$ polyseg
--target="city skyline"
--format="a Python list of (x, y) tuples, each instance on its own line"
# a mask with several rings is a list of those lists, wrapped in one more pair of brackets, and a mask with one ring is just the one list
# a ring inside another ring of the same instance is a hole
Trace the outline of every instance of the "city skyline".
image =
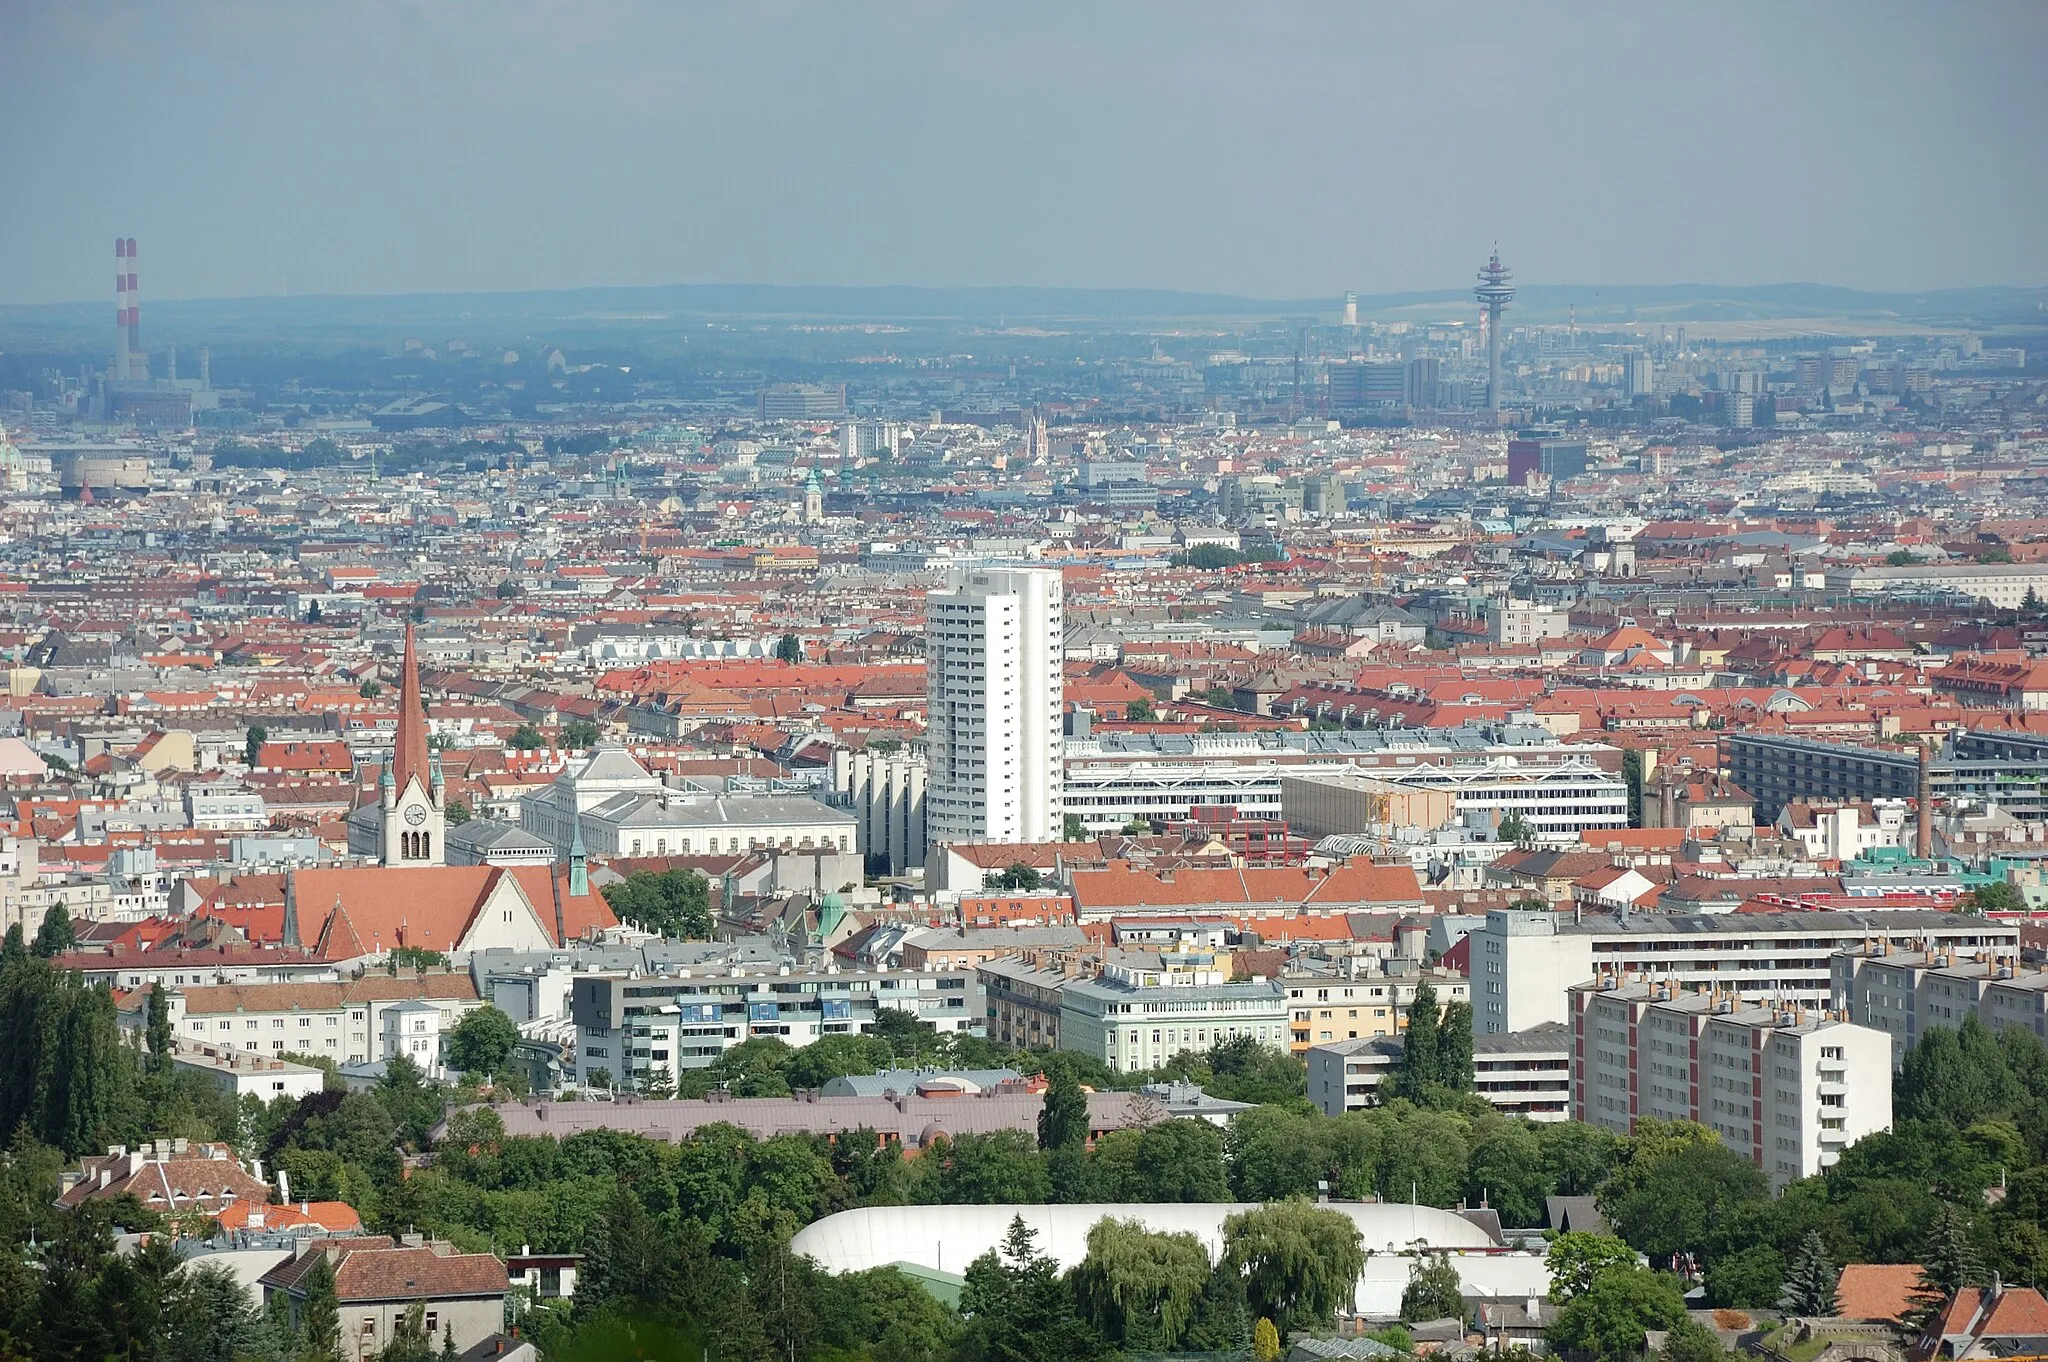
[(0, 116), (45, 135), (9, 140), (0, 171), (27, 191), (0, 207), (0, 303), (50, 303), (100, 296), (99, 252), (77, 248), (116, 234), (150, 241), (154, 298), (488, 291), (679, 283), (1170, 288), (1277, 299), (1448, 287), (1498, 238), (1529, 280), (1751, 284), (1801, 280), (1880, 290), (2043, 282), (2031, 233), (2048, 189), (2026, 134), (2048, 117), (2048, 98), (2027, 74), (2048, 41), (2048, 22), (2035, 7), (1979, 5), (1974, 24), (1906, 7), (1735, 7), (1654, 18), (1603, 6), (1561, 16), (1482, 8), (1456, 27), (1424, 11), (1306, 9), (1255, 18), (1216, 8), (992, 14), (959, 9), (493, 9), (380, 7), (337, 14), (224, 4), (178, 15), (107, 4), (25, 16), (0, 64)]

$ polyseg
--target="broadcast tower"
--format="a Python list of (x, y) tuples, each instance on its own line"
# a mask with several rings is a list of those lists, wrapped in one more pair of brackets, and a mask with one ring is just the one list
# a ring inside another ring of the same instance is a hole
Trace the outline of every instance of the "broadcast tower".
[(1501, 313), (1515, 295), (1515, 289), (1508, 283), (1512, 272), (1502, 264), (1496, 246), (1487, 264), (1477, 275), (1479, 282), (1474, 291), (1487, 316), (1488, 364), (1487, 410), (1492, 423), (1498, 426), (1501, 388), (1500, 356), (1501, 352)]

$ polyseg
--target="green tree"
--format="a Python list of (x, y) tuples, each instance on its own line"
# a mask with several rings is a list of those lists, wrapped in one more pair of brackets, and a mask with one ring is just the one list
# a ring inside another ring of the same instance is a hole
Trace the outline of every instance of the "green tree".
[(1958, 911), (1978, 915), (1994, 913), (2025, 913), (2028, 907), (2026, 899), (2021, 890), (2009, 881), (1996, 881), (1976, 887), (1960, 897), (1956, 906)]
[(1585, 1292), (1601, 1272), (1613, 1267), (1633, 1268), (1639, 1264), (1635, 1251), (1620, 1239), (1588, 1231), (1564, 1231), (1553, 1240), (1546, 1254), (1546, 1266), (1551, 1278), (1550, 1299), (1562, 1304)]
[(1547, 1175), (1536, 1123), (1490, 1116), (1475, 1121), (1464, 1183), (1464, 1195), (1470, 1204), (1489, 1204), (1498, 1210), (1504, 1224), (1529, 1225), (1542, 1223), (1546, 1199), (1555, 1186)]
[(74, 929), (64, 901), (59, 899), (46, 910), (31, 947), (31, 953), (40, 958), (48, 959), (72, 950), (76, 943)]
[(801, 640), (793, 633), (786, 633), (778, 640), (773, 654), (777, 659), (786, 663), (801, 663), (804, 659), (804, 652)]
[(1206, 1249), (1194, 1234), (1149, 1232), (1141, 1222), (1104, 1218), (1089, 1230), (1087, 1255), (1071, 1274), (1079, 1315), (1110, 1344), (1132, 1351), (1164, 1351), (1183, 1347), (1193, 1326), (1212, 1272)]
[(1216, 571), (1254, 560), (1248, 556), (1223, 544), (1199, 544), (1171, 557), (1171, 561), (1174, 566), (1207, 571)]
[(1038, 1148), (1044, 1151), (1079, 1149), (1089, 1136), (1089, 1116), (1086, 1096), (1070, 1071), (1063, 1069), (1052, 1072), (1037, 1123)]
[(385, 1347), (378, 1355), (379, 1362), (430, 1362), (433, 1356), (432, 1341), (426, 1330), (424, 1302), (415, 1302), (406, 1307), (393, 1327), (392, 1335)]
[(1823, 1238), (1817, 1230), (1809, 1230), (1801, 1243), (1800, 1251), (1784, 1281), (1778, 1306), (1789, 1314), (1813, 1317), (1830, 1317), (1839, 1313), (1837, 1294), (1838, 1271), (1830, 1256)]
[(1442, 1084), (1443, 1078), (1439, 1070), (1440, 1052), (1438, 1038), (1441, 1012), (1434, 987), (1426, 980), (1418, 986), (1407, 1012), (1407, 1025), (1404, 1035), (1400, 1069), (1395, 1077), (1395, 1094), (1418, 1099), (1431, 1088)]
[(1669, 1329), (1664, 1343), (1658, 1354), (1658, 1362), (1722, 1362), (1726, 1354), (1714, 1332), (1688, 1315), (1682, 1315)]
[(1627, 1164), (1612, 1176), (1598, 1193), (1600, 1209), (1625, 1241), (1657, 1262), (1682, 1253), (1700, 1253), (1743, 1205), (1768, 1200), (1768, 1186), (1761, 1169), (1723, 1144), (1711, 1130), (1692, 1122), (1639, 1121)]
[(340, 1328), (339, 1305), (333, 1270), (323, 1254), (303, 1280), (304, 1298), (300, 1306), (299, 1332), (303, 1341), (302, 1362), (340, 1362)]
[(592, 720), (571, 720), (562, 726), (560, 734), (561, 745), (567, 748), (581, 750), (595, 746), (603, 735), (599, 725)]
[(1267, 1205), (1230, 1216), (1223, 1224), (1224, 1259), (1245, 1283), (1248, 1306), (1256, 1315), (1273, 1321), (1285, 1333), (1332, 1324), (1337, 1308), (1349, 1308), (1366, 1256), (1360, 1232), (1350, 1217), (1297, 1200)]
[(9, 925), (3, 942), (0, 942), (0, 969), (29, 958), (29, 951), (25, 939), (21, 923), (17, 921)]
[(387, 965), (393, 975), (406, 970), (422, 973), (430, 970), (450, 968), (449, 958), (443, 953), (419, 946), (402, 945), (394, 947), (387, 952)]
[(259, 725), (252, 725), (246, 730), (244, 748), (245, 765), (252, 768), (256, 767), (259, 752), (267, 737), (267, 729)]
[(1684, 1304), (1674, 1279), (1641, 1268), (1615, 1266), (1598, 1273), (1589, 1287), (1564, 1304), (1545, 1333), (1551, 1347), (1596, 1362), (1630, 1362), (1642, 1352), (1648, 1330), (1672, 1330), (1685, 1315)]
[(1041, 886), (1041, 874), (1036, 868), (1023, 862), (1016, 862), (989, 879), (989, 888), (1009, 892), (1028, 892), (1038, 890)]
[(1041, 1204), (1047, 1201), (1051, 1190), (1045, 1162), (1030, 1136), (1015, 1130), (1001, 1130), (985, 1134), (961, 1134), (924, 1153), (916, 1161), (916, 1175), (923, 1181), (914, 1200), (956, 1204)]
[(1443, 1254), (1417, 1256), (1411, 1266), (1410, 1278), (1401, 1298), (1400, 1315), (1404, 1323), (1415, 1323), (1444, 1319), (1464, 1320), (1466, 1316), (1460, 1275)]
[(1972, 1014), (1956, 1028), (1936, 1027), (1928, 1029), (1903, 1057), (1896, 1085), (1896, 1116), (1962, 1129), (1988, 1116), (2010, 1112), (2021, 1099), (2021, 1088), (1999, 1039)]
[(1989, 1273), (1982, 1256), (1972, 1238), (1967, 1220), (1956, 1206), (1944, 1202), (1937, 1213), (1921, 1257), (1920, 1272), (1905, 1319), (1911, 1328), (1922, 1327), (1960, 1288), (1988, 1285)]
[(977, 1362), (1086, 1362), (1109, 1355), (1109, 1347), (1078, 1313), (1074, 1293), (1060, 1275), (1056, 1263), (1037, 1249), (1035, 1234), (1020, 1217), (1013, 1219), (1000, 1251), (986, 1253), (968, 1265), (961, 1294), (961, 1309), (968, 1322), (963, 1354)]
[(1438, 1083), (1451, 1091), (1461, 1093), (1470, 1092), (1474, 1086), (1473, 1011), (1470, 1002), (1459, 1000), (1447, 1004), (1437, 1031), (1436, 1045), (1437, 1053), (1436, 1071)]
[(520, 598), (523, 594), (523, 590), (517, 581), (509, 576), (499, 581), (494, 591), (495, 596), (500, 600), (510, 600)]
[(464, 1074), (488, 1076), (503, 1069), (520, 1038), (517, 1026), (504, 1011), (487, 1004), (467, 1012), (446, 1035), (442, 1054), (447, 1063)]
[(375, 700), (381, 693), (382, 686), (375, 680), (364, 680), (359, 687), (358, 693), (363, 698)]
[(472, 820), (474, 815), (466, 802), (460, 799), (451, 799), (446, 803), (444, 811), (445, 821), (449, 827), (458, 827)]
[(712, 937), (714, 925), (710, 907), (710, 883), (696, 870), (676, 868), (663, 871), (637, 871), (625, 880), (607, 885), (600, 891), (613, 912), (622, 920), (665, 937), (703, 940)]
[(1087, 831), (1080, 814), (1070, 812), (1064, 815), (1062, 829), (1062, 839), (1066, 841), (1078, 841), (1087, 839)]
[(547, 746), (547, 740), (538, 727), (529, 722), (520, 724), (506, 741), (507, 747), (519, 750), (538, 750)]
[(796, 1050), (784, 1068), (784, 1076), (792, 1090), (822, 1087), (833, 1079), (846, 1076), (872, 1074), (889, 1065), (893, 1060), (887, 1043), (872, 1035), (828, 1035)]
[(1499, 821), (1496, 832), (1496, 838), (1499, 842), (1510, 843), (1524, 847), (1532, 845), (1535, 839), (1535, 829), (1519, 812), (1511, 812)]
[(1141, 697), (1129, 701), (1125, 708), (1125, 717), (1127, 721), (1142, 722), (1154, 720), (1157, 716), (1151, 701)]
[(151, 987), (147, 1005), (146, 1036), (149, 1054), (149, 1066), (152, 1072), (162, 1074), (170, 1072), (173, 1037), (166, 987), (160, 981)]
[(1624, 751), (1622, 771), (1626, 788), (1628, 822), (1630, 827), (1639, 828), (1643, 826), (1643, 758), (1640, 749), (1630, 748)]
[(1786, 1271), (1785, 1256), (1772, 1244), (1755, 1244), (1734, 1252), (1721, 1255), (1709, 1262), (1704, 1276), (1708, 1302), (1714, 1306), (1741, 1309), (1775, 1309), (1783, 1294)]

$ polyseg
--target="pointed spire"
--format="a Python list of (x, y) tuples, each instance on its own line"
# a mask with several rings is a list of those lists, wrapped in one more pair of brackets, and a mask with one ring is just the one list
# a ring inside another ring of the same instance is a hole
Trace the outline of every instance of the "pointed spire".
[(572, 896), (582, 897), (589, 893), (586, 850), (581, 831), (580, 816), (572, 818), (572, 837), (569, 853), (569, 890)]
[(396, 789), (402, 794), (412, 779), (417, 778), (424, 789), (431, 788), (431, 774), (426, 722), (421, 696), (413, 625), (409, 622), (406, 627), (399, 701), (399, 710), (394, 742), (393, 779)]

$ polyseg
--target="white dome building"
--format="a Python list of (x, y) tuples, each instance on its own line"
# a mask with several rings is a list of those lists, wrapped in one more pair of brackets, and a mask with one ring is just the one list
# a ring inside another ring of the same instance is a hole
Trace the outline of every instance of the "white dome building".
[[(1013, 1219), (1019, 1217), (1037, 1233), (1036, 1247), (1067, 1270), (1085, 1258), (1087, 1233), (1104, 1217), (1137, 1221), (1153, 1232), (1195, 1234), (1214, 1261), (1222, 1252), (1222, 1226), (1227, 1217), (1255, 1207), (1247, 1203), (1133, 1203), (1129, 1204), (876, 1206), (841, 1212), (808, 1225), (795, 1236), (791, 1247), (836, 1274), (898, 1264), (957, 1278), (976, 1257), (999, 1247)], [(1550, 1283), (1541, 1256), (1506, 1250), (1485, 1228), (1454, 1212), (1426, 1206), (1391, 1203), (1332, 1202), (1324, 1208), (1349, 1216), (1359, 1228), (1368, 1257), (1353, 1308), (1373, 1317), (1397, 1315), (1412, 1253), (1444, 1251), (1460, 1273), (1467, 1296), (1525, 1297), (1546, 1295)]]

